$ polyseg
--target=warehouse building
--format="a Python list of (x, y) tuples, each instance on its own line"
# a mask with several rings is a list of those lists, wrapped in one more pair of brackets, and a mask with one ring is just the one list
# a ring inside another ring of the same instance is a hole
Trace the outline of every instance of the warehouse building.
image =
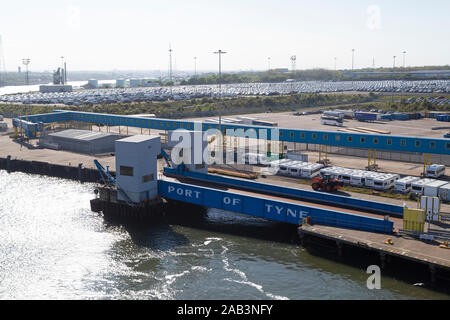
[(40, 138), (39, 145), (43, 147), (60, 150), (64, 150), (78, 153), (89, 154), (111, 153), (115, 151), (115, 141), (126, 137), (126, 135), (121, 135), (109, 133), (97, 132), (86, 130), (70, 129), (49, 134)]

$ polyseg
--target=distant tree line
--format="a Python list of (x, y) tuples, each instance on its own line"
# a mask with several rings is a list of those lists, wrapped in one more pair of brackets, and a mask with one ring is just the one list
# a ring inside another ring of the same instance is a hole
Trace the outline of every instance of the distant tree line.
[[(338, 71), (323, 69), (300, 70), (293, 72), (288, 72), (277, 70), (273, 70), (262, 72), (251, 72), (231, 73), (223, 74), (221, 79), (215, 74), (208, 74), (200, 76), (195, 76), (181, 81), (180, 85), (195, 85), (218, 84), (220, 79), (222, 84), (241, 83), (275, 83), (284, 82), (289, 80), (302, 81), (337, 81), (360, 80), (393, 80), (448, 79), (448, 77), (441, 76), (431, 77), (413, 77), (406, 72), (425, 70), (450, 70), (450, 66), (444, 66), (440, 67), (437, 66), (433, 67), (397, 68), (393, 71), (401, 73), (393, 74), (357, 75), (351, 75), (351, 70), (338, 70)], [(392, 72), (393, 68), (380, 68), (376, 69), (364, 69), (354, 70), (354, 72)]]

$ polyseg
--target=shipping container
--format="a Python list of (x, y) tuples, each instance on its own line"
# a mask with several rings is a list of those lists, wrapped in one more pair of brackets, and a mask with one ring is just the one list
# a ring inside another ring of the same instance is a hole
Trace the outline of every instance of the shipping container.
[(406, 121), (406, 120), (410, 120), (409, 116), (407, 114), (401, 113), (394, 113), (393, 115), (393, 119), (395, 120)]
[(355, 119), (361, 121), (374, 121), (378, 119), (378, 115), (377, 113), (365, 112), (355, 112)]
[(438, 115), (436, 116), (436, 120), (439, 121), (450, 122), (450, 115), (446, 114), (441, 114), (443, 115)]
[(381, 120), (388, 121), (392, 121), (393, 119), (393, 118), (392, 114), (381, 114), (379, 118)]

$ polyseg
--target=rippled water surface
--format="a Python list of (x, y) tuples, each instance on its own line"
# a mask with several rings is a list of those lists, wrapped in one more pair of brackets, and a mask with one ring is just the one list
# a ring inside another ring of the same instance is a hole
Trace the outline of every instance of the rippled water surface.
[[(10, 174), (0, 170), (0, 299), (343, 299), (365, 299), (450, 298), (448, 296), (387, 277), (382, 277), (382, 290), (368, 290), (365, 285), (368, 276), (363, 270), (312, 255), (302, 248), (284, 241), (274, 241), (282, 231), (280, 227), (255, 219), (215, 210), (209, 210), (207, 220), (196, 228), (162, 223), (121, 226), (109, 224), (100, 216), (90, 211), (89, 201), (93, 196), (94, 185), (18, 173)], [(252, 236), (244, 236), (247, 231)]]

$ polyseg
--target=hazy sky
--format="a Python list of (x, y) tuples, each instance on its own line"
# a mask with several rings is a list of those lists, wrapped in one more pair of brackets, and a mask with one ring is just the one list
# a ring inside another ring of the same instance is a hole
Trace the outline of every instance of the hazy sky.
[(114, 69), (151, 70), (168, 70), (168, 44), (172, 43), (175, 70), (194, 70), (194, 56), (197, 56), (197, 70), (217, 70), (217, 56), (212, 53), (218, 49), (227, 51), (222, 64), (224, 70), (263, 70), (268, 68), (268, 56), (272, 67), (290, 67), (290, 56), (297, 55), (297, 70), (317, 67), (334, 69), (334, 57), (337, 57), (337, 68), (351, 68), (351, 49), (355, 47), (355, 68), (370, 67), (374, 57), (376, 66), (392, 66), (393, 55), (397, 55), (396, 66), (403, 65), (403, 51), (407, 50), (406, 65), (442, 65), (450, 63), (450, 0), (425, 1), (421, 0), (370, 1), (290, 0), (159, 0), (133, 0), (109, 1), (104, 0), (56, 1), (49, 0), (31, 1), (16, 0), (2, 2), (0, 9), (0, 31), (7, 70), (16, 70), (25, 56), (31, 59), (30, 70), (53, 70), (61, 61), (60, 56), (65, 56), (70, 70), (110, 70)]

